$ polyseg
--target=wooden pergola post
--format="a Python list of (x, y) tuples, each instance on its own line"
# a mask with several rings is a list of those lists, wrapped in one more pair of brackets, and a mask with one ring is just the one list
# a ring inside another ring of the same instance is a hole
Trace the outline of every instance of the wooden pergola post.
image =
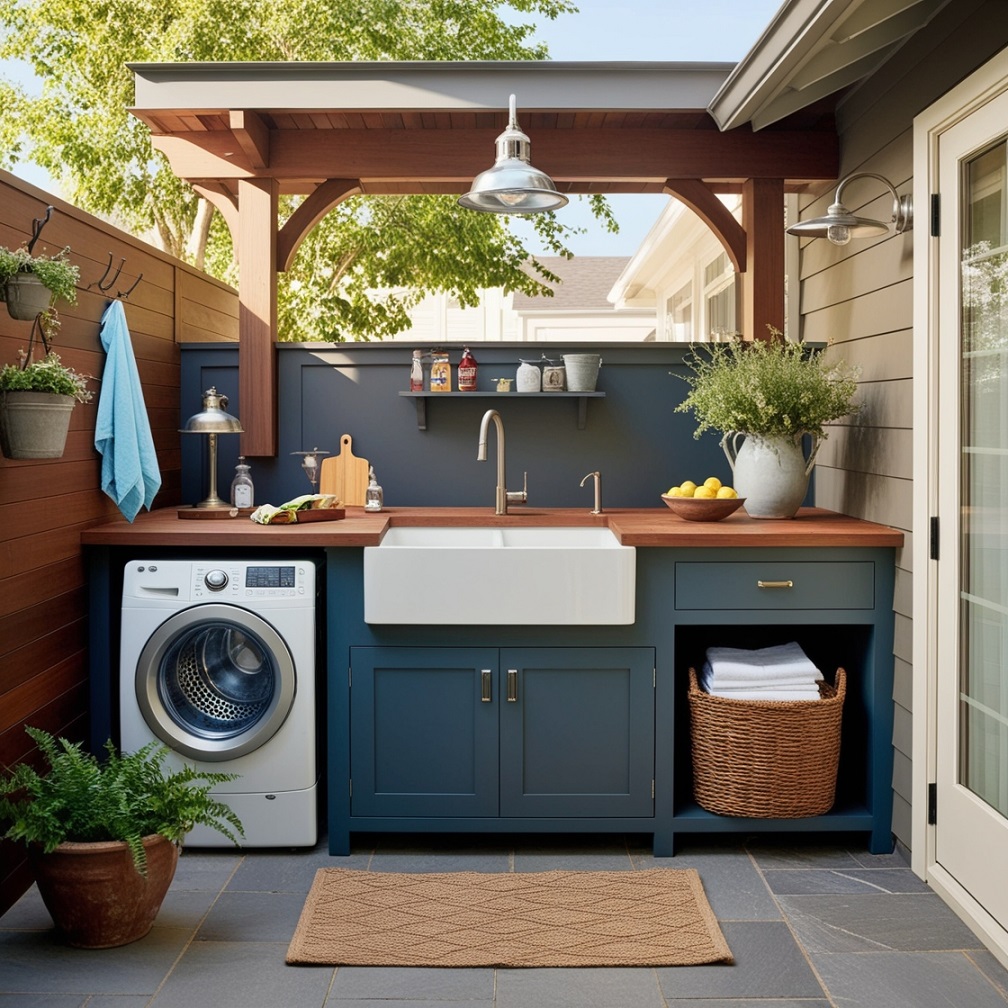
[(245, 432), (242, 436), (242, 453), (248, 455), (274, 456), (277, 450), (276, 377), (273, 358), (277, 316), (277, 218), (279, 189), (276, 179), (267, 177), (238, 180), (238, 221), (237, 254), (239, 267), (239, 372), (240, 418)]
[(742, 185), (742, 224), (746, 238), (746, 270), (741, 274), (742, 292), (741, 331), (746, 338), (767, 340), (772, 338), (768, 325), (783, 334), (785, 305), (784, 288), (784, 179), (750, 179)]

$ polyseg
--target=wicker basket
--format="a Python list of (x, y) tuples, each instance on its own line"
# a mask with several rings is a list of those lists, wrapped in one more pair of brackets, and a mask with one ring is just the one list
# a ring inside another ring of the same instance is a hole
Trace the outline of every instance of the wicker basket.
[(695, 669), (689, 668), (689, 701), (695, 798), (702, 807), (718, 814), (765, 818), (797, 818), (825, 814), (834, 803), (841, 735), (841, 721), (846, 682), (845, 670), (837, 669), (835, 687), (822, 682), (819, 700), (786, 701), (734, 699), (711, 695), (699, 688)]

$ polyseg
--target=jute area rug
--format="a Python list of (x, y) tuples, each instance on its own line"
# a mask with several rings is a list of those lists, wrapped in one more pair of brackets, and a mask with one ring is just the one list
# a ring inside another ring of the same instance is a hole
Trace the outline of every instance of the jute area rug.
[(695, 869), (652, 869), (640, 871), (552, 871), (537, 873), (454, 873), (406, 874), (323, 868), (317, 872), (287, 954), (287, 964), (447, 967), (558, 967), (691, 965), (733, 961)]

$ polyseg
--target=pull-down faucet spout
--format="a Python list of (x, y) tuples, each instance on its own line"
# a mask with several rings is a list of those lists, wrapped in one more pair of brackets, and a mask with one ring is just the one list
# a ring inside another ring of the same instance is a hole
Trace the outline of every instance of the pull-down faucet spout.
[(489, 409), (482, 417), (479, 434), (477, 461), (487, 461), (487, 444), (490, 420), (494, 421), (497, 433), (497, 470), (495, 496), (495, 515), (507, 514), (507, 503), (525, 503), (527, 499), (527, 473), (523, 491), (507, 492), (506, 485), (505, 435), (502, 419), (497, 410)]

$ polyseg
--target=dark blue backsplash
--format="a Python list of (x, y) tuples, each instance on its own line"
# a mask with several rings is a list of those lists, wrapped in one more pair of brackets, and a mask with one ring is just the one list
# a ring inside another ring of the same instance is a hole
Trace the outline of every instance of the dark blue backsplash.
[[(492, 391), (497, 377), (514, 377), (519, 358), (558, 357), (565, 352), (599, 351), (603, 360), (597, 387), (606, 397), (588, 399), (585, 429), (578, 429), (578, 401), (545, 393), (535, 399), (502, 393), (491, 398), (427, 400), (427, 430), (418, 430), (415, 400), (397, 394), (408, 389), (411, 344), (279, 344), (279, 450), (276, 458), (249, 458), (257, 503), (279, 503), (311, 490), (295, 452), (316, 447), (337, 454), (342, 434), (352, 435), (354, 455), (370, 460), (389, 506), (493, 506), (496, 468), (496, 434), (491, 430), (487, 462), (476, 462), (479, 423), (486, 409), (497, 408), (506, 427), (507, 489), (519, 489), (527, 469), (530, 507), (592, 507), (592, 484), (578, 487), (583, 475), (597, 468), (602, 474), (602, 507), (661, 507), (660, 494), (673, 484), (714, 475), (729, 483), (732, 474), (714, 433), (695, 441), (693, 415), (673, 412), (689, 389), (678, 376), (689, 373), (682, 362), (688, 347), (672, 344), (594, 345), (492, 344), (473, 347), (479, 364), (479, 391)], [(238, 399), (237, 347), (233, 344), (187, 344), (182, 347), (181, 423), (201, 409), (201, 392), (212, 385), (229, 397), (229, 411), (240, 418), (249, 407)], [(194, 502), (205, 496), (206, 445), (203, 437), (182, 435), (183, 501)], [(219, 494), (227, 500), (241, 437), (224, 434), (218, 438)], [(451, 347), (451, 362), (457, 366), (462, 347)]]

